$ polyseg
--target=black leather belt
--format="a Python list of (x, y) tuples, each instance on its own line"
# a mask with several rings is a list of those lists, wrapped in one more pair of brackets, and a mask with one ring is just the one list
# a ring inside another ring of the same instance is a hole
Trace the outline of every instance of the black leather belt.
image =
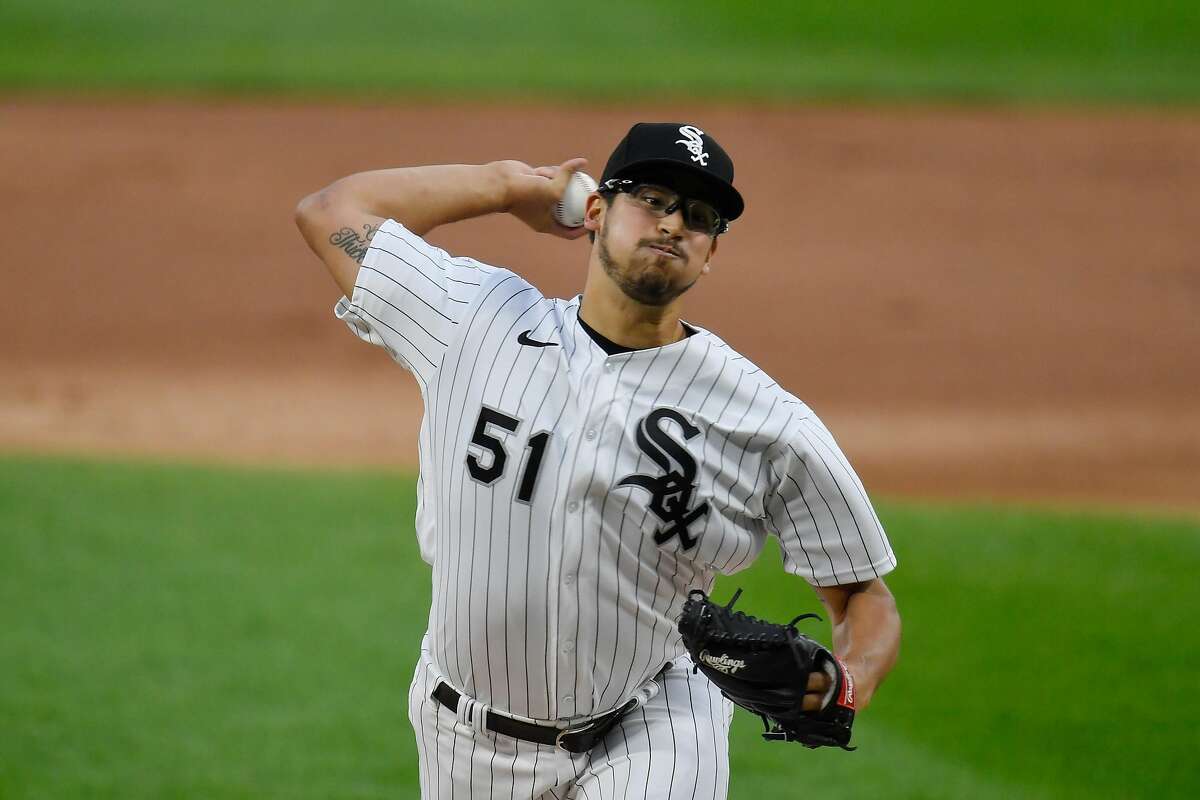
[[(608, 732), (613, 729), (623, 716), (638, 706), (638, 700), (634, 697), (619, 708), (575, 726), (565, 728), (529, 723), (500, 714), (489, 709), (486, 716), (486, 727), (491, 731), (518, 739), (554, 746), (575, 754), (587, 752), (599, 743)], [(444, 682), (439, 682), (431, 696), (452, 712), (457, 713), (461, 694)], [(662, 671), (669, 667), (669, 662)]]

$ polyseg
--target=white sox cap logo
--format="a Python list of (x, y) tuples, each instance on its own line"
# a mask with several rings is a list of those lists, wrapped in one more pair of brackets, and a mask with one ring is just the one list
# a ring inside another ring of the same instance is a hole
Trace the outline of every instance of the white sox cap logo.
[(708, 153), (704, 151), (703, 131), (691, 125), (685, 125), (679, 128), (680, 133), (686, 138), (675, 141), (676, 143), (681, 144), (691, 153), (692, 160), (697, 162), (702, 166), (707, 166)]
[(707, 665), (725, 674), (734, 674), (740, 669), (746, 667), (746, 662), (742, 660), (730, 658), (727, 654), (716, 656), (710, 655), (706, 649), (699, 654), (700, 660)]

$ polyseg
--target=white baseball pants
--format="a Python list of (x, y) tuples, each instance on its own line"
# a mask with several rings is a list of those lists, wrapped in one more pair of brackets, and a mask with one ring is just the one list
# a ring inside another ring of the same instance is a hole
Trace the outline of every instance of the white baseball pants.
[(659, 691), (647, 703), (626, 715), (595, 748), (584, 754), (572, 754), (552, 746), (519, 740), (477, 728), (469, 716), (463, 720), (429, 696), (440, 680), (427, 652), (422, 652), (409, 693), (409, 716), (416, 734), (422, 800), (470, 800), (481, 798), (525, 800), (726, 800), (728, 784), (728, 734), (734, 706), (701, 674), (692, 674), (692, 663), (685, 655), (658, 677)]

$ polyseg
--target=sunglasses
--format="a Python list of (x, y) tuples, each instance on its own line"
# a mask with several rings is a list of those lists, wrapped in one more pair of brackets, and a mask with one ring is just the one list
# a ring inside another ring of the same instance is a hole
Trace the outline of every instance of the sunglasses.
[(640, 183), (624, 179), (611, 179), (604, 182), (598, 190), (602, 194), (628, 194), (634, 203), (657, 218), (664, 218), (681, 208), (685, 225), (691, 231), (715, 236), (728, 230), (728, 221), (724, 220), (713, 206), (703, 201), (683, 197), (678, 193), (656, 184)]

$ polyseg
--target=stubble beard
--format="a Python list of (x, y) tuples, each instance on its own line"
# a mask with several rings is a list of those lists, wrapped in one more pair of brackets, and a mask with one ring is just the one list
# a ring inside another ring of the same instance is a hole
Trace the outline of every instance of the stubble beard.
[(669, 304), (693, 286), (696, 280), (682, 287), (673, 285), (667, 272), (654, 269), (644, 269), (637, 275), (627, 274), (633, 270), (623, 271), (612, 256), (607, 244), (607, 226), (603, 226), (598, 237), (598, 257), (607, 275), (628, 297), (642, 304), (652, 306), (664, 306)]

